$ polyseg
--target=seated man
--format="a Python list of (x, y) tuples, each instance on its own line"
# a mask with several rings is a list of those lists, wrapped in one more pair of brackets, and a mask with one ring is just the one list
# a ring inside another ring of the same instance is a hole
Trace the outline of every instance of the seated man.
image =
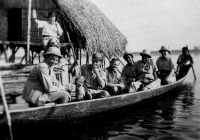
[(87, 98), (88, 97), (89, 99), (94, 98), (101, 98), (108, 97), (110, 96), (108, 92), (106, 90), (102, 90), (106, 85), (106, 76), (105, 72), (101, 69), (102, 58), (101, 54), (97, 53), (92, 55), (92, 64), (86, 65), (88, 64), (81, 65), (77, 65), (77, 62), (74, 62), (71, 67), (70, 67), (68, 72), (70, 73), (74, 73), (75, 75), (76, 81), (75, 79), (76, 89), (76, 96), (77, 100), (82, 100)]
[(180, 78), (186, 75), (188, 71), (193, 65), (194, 61), (193, 63), (193, 59), (192, 57), (189, 53), (189, 51), (187, 47), (183, 47), (182, 49), (182, 53), (178, 58), (177, 62), (178, 66), (177, 67), (178, 77), (180, 77)]
[(127, 63), (123, 68), (122, 70), (121, 79), (123, 82), (125, 86), (122, 91), (125, 93), (130, 92), (135, 92), (135, 90), (130, 87), (131, 83), (135, 81), (136, 75), (136, 66), (133, 60), (133, 55), (131, 53), (127, 52), (125, 52), (125, 55), (124, 53), (123, 57)]
[(136, 65), (136, 82), (134, 82), (132, 83), (136, 91), (141, 87), (142, 87), (141, 90), (146, 90), (159, 87), (160, 85), (161, 80), (158, 78), (156, 72), (157, 72), (157, 68), (152, 59), (151, 60), (151, 56), (150, 51), (149, 51), (145, 49), (140, 55), (142, 56), (142, 60), (139, 60)]
[(106, 75), (106, 79), (107, 83), (105, 89), (106, 90), (112, 95), (115, 95), (121, 92), (121, 91), (124, 87), (124, 84), (123, 83), (119, 83), (119, 81), (117, 77), (117, 72), (116, 70), (119, 64), (119, 62), (117, 58), (112, 58), (110, 62), (110, 66), (105, 69)]
[(31, 72), (25, 84), (22, 97), (27, 102), (32, 106), (41, 106), (45, 104), (47, 102), (54, 102), (59, 104), (64, 103), (71, 101), (71, 97), (67, 91), (66, 90), (64, 86), (62, 86), (60, 82), (55, 78), (55, 74), (53, 70), (53, 68), (57, 65), (59, 61), (62, 56), (60, 55), (60, 51), (58, 48), (54, 47), (50, 47), (46, 53), (44, 55), (44, 61), (36, 65)]
[(162, 79), (161, 80), (161, 84), (164, 85), (172, 83), (176, 81), (176, 78), (174, 70), (174, 61), (173, 63), (172, 59), (169, 54), (172, 52), (164, 46), (163, 45), (159, 51), (161, 54), (161, 56), (157, 59), (156, 63), (158, 70), (158, 78)]

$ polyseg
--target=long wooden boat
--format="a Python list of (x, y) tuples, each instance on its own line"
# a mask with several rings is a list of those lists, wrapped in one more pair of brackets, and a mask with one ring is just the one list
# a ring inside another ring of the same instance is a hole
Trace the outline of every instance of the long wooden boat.
[[(74, 102), (64, 104), (50, 105), (39, 107), (35, 107), (23, 109), (16, 109), (10, 110), (10, 112), (12, 123), (22, 124), (26, 124), (44, 122), (66, 121), (70, 121), (74, 120), (93, 115), (95, 115), (99, 114), (103, 112), (108, 112), (108, 111), (117, 109), (122, 108), (127, 106), (131, 106), (143, 101), (157, 97), (164, 94), (169, 93), (173, 90), (179, 87), (182, 83), (185, 80), (186, 76), (173, 83), (169, 84), (170, 85), (165, 85), (158, 88), (145, 91), (138, 92), (132, 93), (128, 93), (120, 95), (113, 96), (106, 98), (97, 99)], [(5, 114), (2, 113), (4, 112), (0, 112), (0, 124), (2, 124), (6, 123), (6, 119)]]

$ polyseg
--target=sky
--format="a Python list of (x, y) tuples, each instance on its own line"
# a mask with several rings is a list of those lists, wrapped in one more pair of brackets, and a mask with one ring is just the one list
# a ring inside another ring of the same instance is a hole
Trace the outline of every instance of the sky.
[[(196, 46), (200, 46), (200, 0), (91, 0), (105, 15), (121, 32), (127, 39), (128, 43), (126, 47), (126, 51), (136, 52), (140, 52), (144, 49), (148, 49), (151, 51), (157, 51), (164, 45), (170, 48), (170, 50), (178, 50), (187, 44), (190, 50)], [(21, 49), (17, 52), (17, 56), (21, 56), (22, 53), (23, 55), (25, 50)]]
[(180, 49), (187, 44), (191, 50), (194, 46), (200, 46), (200, 0), (91, 0), (122, 33), (124, 34), (128, 41), (128, 43), (126, 47), (127, 51), (141, 52), (144, 49), (148, 49), (151, 51), (156, 51), (160, 49), (162, 45), (168, 46), (172, 50), (176, 50)]

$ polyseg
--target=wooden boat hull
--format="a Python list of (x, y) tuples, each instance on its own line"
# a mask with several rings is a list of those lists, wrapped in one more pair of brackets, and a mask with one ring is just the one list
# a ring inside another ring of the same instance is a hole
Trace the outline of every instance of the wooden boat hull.
[[(139, 92), (134, 93), (130, 93), (114, 96), (108, 98), (104, 98), (92, 100), (82, 101), (56, 105), (50, 106), (46, 106), (33, 108), (29, 108), (21, 110), (16, 110), (10, 111), (11, 119), (12, 119), (12, 123), (23, 123), (21, 124), (37, 123), (45, 121), (51, 122), (60, 121), (68, 121), (75, 120), (80, 118), (97, 114), (103, 112), (120, 108), (127, 106), (133, 105), (142, 101), (156, 97), (165, 94), (163, 93), (168, 93), (181, 85), (185, 78), (185, 77), (174, 83), (160, 87), (160, 88)], [(0, 124), (5, 123), (6, 123), (6, 119), (4, 114), (0, 115)]]

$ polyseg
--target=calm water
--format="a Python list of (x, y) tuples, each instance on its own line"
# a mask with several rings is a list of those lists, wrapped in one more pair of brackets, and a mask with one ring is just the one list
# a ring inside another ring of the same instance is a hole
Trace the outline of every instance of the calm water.
[[(191, 69), (186, 79), (181, 87), (172, 93), (157, 100), (121, 111), (115, 112), (101, 116), (100, 116), (83, 121), (79, 121), (71, 123), (64, 123), (55, 125), (53, 124), (49, 124), (46, 126), (31, 126), (13, 126), (14, 139), (32, 139), (36, 140), (40, 139), (55, 140), (61, 139), (59, 140), (160, 140), (158, 139), (167, 140), (200, 140), (200, 70), (200, 63), (198, 62), (200, 59), (200, 54), (192, 54), (195, 62), (194, 68), (198, 79), (194, 82), (194, 77)], [(176, 60), (178, 56), (175, 54), (171, 56)], [(135, 56), (135, 60), (139, 59), (139, 56)], [(159, 56), (155, 56), (152, 58), (156, 58)]]

